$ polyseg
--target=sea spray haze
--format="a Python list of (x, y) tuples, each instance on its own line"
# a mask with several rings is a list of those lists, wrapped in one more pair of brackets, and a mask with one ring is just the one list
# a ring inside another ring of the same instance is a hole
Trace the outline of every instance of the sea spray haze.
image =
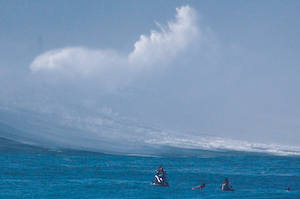
[[(60, 3), (6, 2), (1, 3), (2, 42), (2, 47), (1, 74), (1, 112), (0, 123), (18, 130), (13, 134), (3, 133), (3, 137), (32, 142), (49, 146), (119, 153), (138, 153), (151, 154), (165, 146), (172, 146), (181, 148), (256, 151), (261, 151), (282, 154), (299, 154), (299, 95), (297, 91), (299, 68), (296, 64), (299, 60), (299, 40), (294, 34), (300, 30), (296, 24), (299, 14), (295, 9), (299, 2), (274, 2), (271, 10), (268, 3), (247, 2), (241, 3), (205, 3), (190, 2), (190, 5), (181, 6), (174, 9), (173, 3), (164, 3), (159, 6), (156, 1), (150, 9), (148, 3), (135, 2), (136, 7), (145, 10), (145, 14), (136, 11), (131, 14), (133, 4), (98, 2), (90, 2), (83, 5), (79, 2), (66, 2)], [(33, 47), (20, 38), (38, 31), (36, 38), (40, 46)], [(125, 22), (124, 15), (128, 16), (130, 33), (126, 34), (127, 26), (122, 26), (122, 31), (113, 32), (109, 27), (116, 27)], [(115, 41), (120, 41), (120, 37), (124, 37), (124, 47), (118, 46)], [(147, 22), (152, 15), (152, 24), (143, 22), (142, 17)], [(112, 44), (105, 43), (103, 37), (110, 40)], [(26, 10), (31, 10), (30, 14), (22, 15)], [(22, 29), (21, 33), (16, 32), (17, 26)], [(290, 26), (285, 25), (284, 20), (289, 21)], [(20, 25), (25, 19), (27, 26)], [(116, 15), (121, 8), (124, 13)], [(34, 27), (39, 24), (44, 30)], [(159, 22), (166, 17), (170, 20)], [(235, 18), (225, 13), (233, 13)], [(95, 36), (98, 30), (102, 35)], [(267, 14), (262, 10), (270, 10)], [(41, 21), (46, 20), (47, 26)], [(129, 48), (128, 40), (132, 42)], [(171, 13), (176, 14), (173, 19)], [(207, 9), (212, 11), (209, 15)]]

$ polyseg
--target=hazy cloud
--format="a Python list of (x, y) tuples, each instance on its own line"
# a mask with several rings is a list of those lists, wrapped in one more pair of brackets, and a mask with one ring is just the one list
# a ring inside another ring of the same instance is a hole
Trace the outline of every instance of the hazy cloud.
[(172, 61), (178, 53), (184, 51), (199, 38), (199, 29), (197, 25), (197, 16), (195, 10), (188, 6), (184, 6), (176, 9), (176, 21), (168, 23), (166, 29), (159, 25), (160, 31), (151, 30), (151, 36), (142, 35), (139, 41), (136, 42), (134, 51), (127, 56), (123, 56), (114, 51), (106, 50), (93, 50), (82, 47), (71, 47), (49, 51), (35, 58), (30, 67), (31, 71), (38, 75), (37, 73), (49, 74), (51, 76), (55, 75), (60, 78), (77, 81), (86, 78), (95, 78), (97, 83), (101, 86), (114, 88), (126, 86), (136, 75), (143, 74), (144, 71), (154, 70), (164, 66)]
[(135, 49), (129, 56), (130, 63), (135, 64), (139, 66), (154, 66), (152, 65), (158, 62), (160, 66), (171, 61), (178, 53), (183, 51), (187, 49), (187, 47), (197, 40), (199, 39), (199, 29), (197, 25), (197, 16), (195, 10), (187, 6), (179, 8), (176, 8), (177, 13), (175, 22), (169, 22), (167, 27), (164, 28), (158, 24), (161, 28), (161, 32), (156, 31), (152, 31), (150, 36), (142, 35), (139, 41), (135, 43)]

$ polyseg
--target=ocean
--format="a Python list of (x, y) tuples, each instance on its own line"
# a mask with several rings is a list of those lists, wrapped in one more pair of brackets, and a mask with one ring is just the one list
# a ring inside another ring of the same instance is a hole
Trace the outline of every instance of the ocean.
[[(264, 153), (248, 152), (184, 149), (178, 148), (167, 148), (168, 153), (157, 155), (147, 155), (106, 154), (97, 152), (59, 148), (47, 148), (18, 142), (7, 139), (0, 138), (0, 165), (1, 169), (0, 190), (0, 198), (300, 198), (300, 157), (289, 155), (282, 156)], [(170, 187), (156, 187), (149, 184), (153, 181), (156, 171), (161, 164), (166, 171)], [(229, 178), (235, 191), (231, 192), (222, 191), (220, 187), (225, 177)], [(195, 187), (203, 183), (207, 184), (203, 190), (191, 190)], [(287, 187), (291, 188), (290, 192), (286, 191)]]

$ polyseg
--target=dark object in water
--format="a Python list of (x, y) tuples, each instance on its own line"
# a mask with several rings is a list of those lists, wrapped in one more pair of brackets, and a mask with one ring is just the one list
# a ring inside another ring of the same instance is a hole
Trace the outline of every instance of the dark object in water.
[(156, 186), (165, 187), (169, 187), (169, 184), (167, 182), (163, 182), (159, 183), (155, 181), (154, 181), (150, 183), (151, 185)]
[(232, 186), (227, 187), (229, 188), (222, 188), (223, 191), (235, 191), (232, 187)]
[(192, 188), (193, 190), (196, 189), (202, 190), (205, 186), (205, 183), (200, 184), (202, 185), (197, 186), (197, 188)]
[(235, 191), (232, 187), (230, 182), (228, 178), (225, 178), (225, 182), (226, 183), (222, 184), (221, 189), (224, 191)]

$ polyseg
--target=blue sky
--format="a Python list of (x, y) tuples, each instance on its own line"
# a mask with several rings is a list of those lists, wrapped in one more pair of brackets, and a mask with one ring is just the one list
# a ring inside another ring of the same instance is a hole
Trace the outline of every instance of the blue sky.
[[(6, 109), (44, 110), (47, 103), (47, 108), (59, 116), (58, 107), (71, 112), (71, 106), (77, 107), (77, 112), (88, 115), (97, 108), (104, 107), (124, 117), (135, 118), (148, 124), (195, 135), (205, 134), (255, 142), (299, 145), (300, 114), (299, 75), (300, 47), (299, 42), (300, 1), (134, 1), (8, 1), (0, 0), (0, 87), (1, 95), (0, 105)], [(40, 35), (43, 43), (36, 45)]]
[(257, 50), (258, 44), (262, 48), (269, 46), (281, 44), (284, 47), (291, 47), (298, 48), (295, 43), (299, 30), (295, 24), (299, 18), (298, 13), (299, 3), (296, 1), (285, 2), (281, 1), (262, 1), (258, 2), (244, 1), (174, 1), (170, 2), (166, 1), (153, 1), (149, 2), (135, 1), (131, 1), (127, 2), (123, 1), (116, 2), (104, 1), (29, 1), (1, 1), (1, 37), (11, 41), (19, 41), (28, 40), (34, 42), (38, 35), (42, 34), (49, 49), (71, 45), (83, 45), (87, 46), (121, 48), (125, 45), (132, 46), (132, 44), (127, 44), (129, 38), (134, 38), (130, 41), (135, 42), (141, 34), (146, 34), (151, 29), (156, 28), (154, 21), (163, 23), (170, 19), (175, 13), (174, 8), (189, 4), (197, 10), (203, 18), (203, 22), (217, 32), (220, 40), (231, 42), (236, 41), (248, 46), (252, 46), (254, 40), (256, 44), (253, 50)]

